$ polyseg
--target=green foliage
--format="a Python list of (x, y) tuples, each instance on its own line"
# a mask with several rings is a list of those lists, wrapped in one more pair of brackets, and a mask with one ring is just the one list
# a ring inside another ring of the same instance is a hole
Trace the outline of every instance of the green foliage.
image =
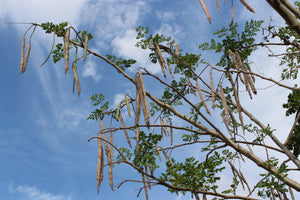
[(130, 68), (132, 65), (136, 63), (136, 60), (132, 59), (125, 60), (125, 59), (118, 58), (115, 56), (110, 55), (106, 55), (107, 59), (111, 61), (113, 63), (119, 67), (120, 67), (124, 72), (126, 68)]
[(120, 147), (119, 150), (122, 154), (124, 157), (123, 157), (119, 154), (116, 159), (119, 164), (125, 161), (124, 160), (124, 159), (129, 160), (131, 160), (132, 155), (133, 155), (130, 151), (129, 149), (122, 147)]
[(154, 171), (154, 170), (159, 167), (156, 163), (156, 153), (155, 144), (157, 144), (160, 140), (161, 142), (162, 136), (160, 135), (150, 134), (146, 135), (143, 131), (140, 131), (139, 136), (140, 145), (139, 143), (139, 149), (136, 147), (134, 155), (135, 155), (133, 162), (136, 166), (142, 170), (143, 170), (146, 165), (147, 168), (148, 166), (152, 175)]
[(60, 58), (64, 58), (64, 50), (63, 45), (62, 43), (58, 43), (56, 46), (56, 47), (55, 51), (54, 49), (52, 53), (53, 55), (53, 62), (56, 63), (60, 60), (62, 59)]
[(66, 31), (66, 27), (68, 26), (68, 22), (63, 22), (59, 24), (55, 24), (51, 22), (45, 22), (47, 23), (42, 23), (41, 26), (44, 31), (45, 29), (45, 33), (50, 33), (55, 32), (58, 37), (63, 37), (65, 35)]
[[(294, 91), (288, 95), (288, 102), (284, 104), (283, 103), (283, 108), (285, 108), (287, 109), (286, 114), (286, 116), (289, 116), (293, 114), (296, 114), (295, 118), (296, 118), (299, 112), (300, 108), (300, 92), (296, 91)], [(300, 154), (300, 124), (298, 120), (296, 123), (296, 125), (293, 131), (292, 136), (288, 142), (287, 146), (289, 150), (292, 150), (294, 155), (297, 156)]]
[[(185, 162), (177, 162), (172, 158), (168, 161), (166, 163), (167, 168), (166, 173), (162, 173), (160, 177), (161, 181), (166, 181), (177, 187), (186, 188), (191, 191), (201, 190), (203, 189), (207, 191), (213, 191), (215, 192), (218, 187), (217, 182), (220, 178), (217, 174), (225, 169), (225, 167), (221, 166), (224, 160), (224, 158), (218, 152), (214, 152), (212, 156), (208, 157), (206, 161), (200, 162), (193, 157), (186, 158)], [(178, 192), (173, 189), (169, 189), (170, 192)]]
[[(285, 184), (279, 179), (282, 177), (286, 177), (288, 172), (287, 165), (285, 164), (283, 164), (278, 167), (278, 164), (279, 162), (277, 158), (272, 157), (266, 161), (265, 162), (264, 164), (269, 167), (275, 167), (279, 170), (278, 171), (276, 174), (264, 173), (266, 174), (261, 174), (259, 175), (263, 177), (263, 180), (258, 183), (255, 187), (255, 188), (259, 188), (257, 195), (259, 196), (263, 198), (270, 197), (272, 193), (274, 190), (282, 194), (288, 191)], [(277, 195), (275, 192), (275, 196), (278, 197)]]
[[(236, 49), (239, 53), (242, 61), (246, 61), (251, 54), (257, 47), (253, 45), (255, 41), (255, 37), (260, 29), (260, 27), (263, 22), (262, 20), (258, 21), (252, 20), (249, 23), (248, 20), (245, 24), (244, 29), (240, 34), (238, 28), (238, 23), (231, 24), (228, 28), (223, 28), (219, 30), (214, 33), (222, 41), (218, 41), (212, 39), (210, 43), (205, 43), (200, 45), (199, 48), (203, 50), (214, 50), (216, 54), (223, 53), (219, 61), (216, 65), (227, 69), (232, 67), (232, 60), (228, 52), (229, 49), (233, 51), (233, 53)], [(245, 63), (246, 67), (248, 65)]]
[[(51, 22), (47, 22), (41, 24), (42, 29), (48, 34), (53, 33), (58, 37), (63, 37), (65, 36), (68, 24), (69, 23), (65, 22), (59, 24), (55, 24)], [(62, 59), (63, 57), (64, 59), (64, 47), (63, 43), (59, 43), (57, 44), (56, 45), (56, 49), (52, 50), (53, 62), (56, 63)], [(83, 47), (83, 42), (86, 35), (88, 35), (88, 41), (94, 38), (92, 34), (86, 31), (79, 31), (80, 34), (76, 33), (76, 37), (72, 39), (72, 41), (77, 42), (79, 42)], [(70, 44), (70, 49), (74, 46), (71, 42)]]
[[(137, 39), (141, 40), (135, 44), (137, 45), (135, 46), (140, 47), (143, 49), (151, 48), (155, 47), (153, 45), (155, 42), (161, 44), (166, 42), (170, 42), (171, 41), (171, 37), (165, 37), (164, 35), (154, 34), (156, 35), (149, 34), (149, 30), (147, 26), (146, 28), (141, 26), (140, 26), (135, 30), (137, 31), (137, 35), (136, 39)], [(154, 56), (150, 54), (149, 57)]]
[(288, 95), (288, 102), (284, 104), (283, 103), (283, 108), (286, 108), (287, 109), (286, 114), (286, 116), (289, 116), (296, 113), (300, 110), (300, 92), (298, 91), (294, 91)]
[(111, 112), (108, 112), (109, 106), (109, 101), (104, 102), (104, 95), (102, 94), (95, 94), (90, 97), (91, 101), (92, 99), (93, 105), (95, 107), (99, 106), (99, 108), (98, 108), (91, 112), (91, 113), (87, 119), (90, 120), (98, 120), (100, 118), (102, 121), (106, 114), (111, 114)]

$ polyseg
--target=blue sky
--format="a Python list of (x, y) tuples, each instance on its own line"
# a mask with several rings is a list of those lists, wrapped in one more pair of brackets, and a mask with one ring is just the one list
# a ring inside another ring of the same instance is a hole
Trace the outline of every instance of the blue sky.
[[(81, 62), (79, 68), (79, 73), (82, 89), (82, 93), (80, 97), (72, 93), (72, 77), (71, 72), (64, 76), (64, 62), (60, 62), (54, 65), (51, 59), (41, 69), (40, 66), (51, 47), (52, 36), (43, 34), (39, 29), (32, 38), (32, 51), (27, 70), (24, 75), (19, 74), (21, 39), (28, 26), (21, 24), (9, 24), (9, 22), (29, 22), (40, 23), (51, 21), (56, 23), (66, 21), (76, 28), (92, 32), (95, 38), (88, 46), (100, 54), (113, 54), (126, 58), (133, 58), (138, 60), (138, 65), (145, 66), (154, 73), (160, 73), (160, 67), (149, 63), (147, 52), (139, 51), (135, 46), (135, 28), (140, 25), (148, 26), (151, 31), (170, 35), (176, 39), (181, 49), (188, 51), (197, 52), (199, 44), (211, 38), (214, 31), (230, 23), (231, 15), (228, 8), (232, 5), (229, 0), (225, 6), (221, 3), (221, 13), (217, 13), (215, 1), (209, 1), (208, 7), (212, 15), (212, 26), (208, 22), (198, 0), (183, 1), (179, 0), (95, 0), (91, 1), (87, 0), (0, 0), (0, 50), (1, 60), (0, 89), (1, 93), (0, 116), (0, 200), (63, 200), (102, 199), (137, 199), (138, 185), (131, 183), (126, 184), (114, 193), (110, 189), (106, 178), (100, 189), (100, 196), (96, 192), (96, 173), (97, 145), (95, 141), (87, 142), (88, 138), (96, 135), (99, 129), (98, 122), (86, 120), (92, 108), (88, 97), (95, 93), (104, 93), (106, 98), (114, 105), (125, 93), (134, 94), (134, 88), (106, 64), (98, 59), (89, 57), (85, 63)], [(284, 117), (284, 113), (280, 107), (284, 99), (280, 98), (282, 91), (273, 89), (269, 93), (275, 97), (267, 107), (261, 102), (266, 102), (266, 96), (258, 95), (252, 102), (248, 102), (252, 111), (262, 118), (264, 122), (272, 122), (279, 132), (290, 126), (290, 121)], [(283, 23), (279, 16), (271, 10), (265, 1), (250, 2), (257, 14), (251, 14), (237, 2), (235, 6), (235, 18), (243, 24), (245, 20), (253, 18), (269, 20), (270, 16), (278, 25)], [(266, 64), (269, 62), (258, 52), (252, 59), (261, 61), (257, 65), (258, 71), (271, 73), (272, 77), (278, 78), (278, 71)], [(190, 199), (190, 196), (182, 197), (168, 194), (165, 188), (157, 187), (152, 190), (150, 197), (154, 199)], [(118, 184), (127, 177), (134, 177), (132, 169), (122, 166), (115, 168), (114, 183)], [(124, 139), (122, 134), (116, 142), (122, 143)], [(274, 115), (281, 115), (283, 119), (275, 119)], [(262, 108), (272, 112), (262, 113)], [(138, 199), (144, 199), (143, 193)]]

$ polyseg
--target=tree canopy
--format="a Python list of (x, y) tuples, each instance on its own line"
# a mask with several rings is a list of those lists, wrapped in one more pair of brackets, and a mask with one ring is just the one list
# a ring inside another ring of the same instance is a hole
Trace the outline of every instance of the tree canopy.
[[(65, 59), (65, 73), (71, 72), (73, 76), (73, 92), (77, 91), (78, 97), (81, 92), (80, 80), (77, 71), (79, 61), (85, 61), (88, 56), (95, 56), (104, 61), (117, 71), (116, 78), (124, 77), (134, 88), (136, 94), (126, 94), (116, 107), (109, 103), (104, 94), (98, 93), (90, 96), (94, 109), (87, 119), (99, 121), (100, 127), (98, 134), (88, 140), (98, 141), (97, 185), (99, 189), (104, 177), (104, 169), (108, 169), (110, 186), (113, 191), (127, 182), (142, 183), (138, 195), (143, 190), (147, 200), (151, 187), (164, 186), (172, 193), (189, 193), (196, 199), (212, 198), (217, 199), (256, 199), (260, 198), (281, 199), (294, 199), (294, 192), (300, 192), (300, 185), (294, 177), (299, 175), (300, 163), (298, 157), (300, 153), (300, 145), (299, 102), (300, 88), (295, 84), (297, 79), (300, 59), (299, 54), (300, 27), (298, 19), (299, 2), (293, 6), (287, 1), (268, 1), (268, 3), (288, 22), (284, 27), (279, 27), (275, 24), (264, 25), (262, 21), (249, 20), (244, 24), (237, 24), (233, 18), (230, 25), (216, 31), (211, 40), (199, 45), (199, 53), (190, 53), (181, 48), (172, 37), (151, 32), (147, 27), (140, 26), (136, 29), (138, 41), (135, 45), (143, 51), (149, 51), (149, 60), (160, 65), (162, 72), (156, 75), (143, 66), (136, 66), (136, 60), (119, 58), (113, 55), (100, 55), (89, 47), (89, 42), (94, 39), (93, 34), (85, 30), (80, 31), (66, 22), (55, 24), (50, 22), (39, 24), (33, 22), (24, 35), (22, 42), (20, 74), (25, 72), (30, 54), (32, 36), (37, 28), (41, 28), (47, 34), (53, 34), (53, 44), (48, 56), (42, 65), (52, 57), (54, 63)], [(292, 128), (284, 133), (278, 133), (267, 123), (252, 114), (246, 103), (258, 93), (267, 93), (267, 89), (259, 90), (255, 87), (257, 78), (290, 92), (284, 107), (287, 116), (296, 115)], [(268, 51), (265, 56), (281, 60), (281, 80), (275, 80), (267, 74), (262, 74), (253, 70), (253, 64), (249, 58), (259, 48)], [(117, 187), (113, 181), (113, 169), (116, 164), (130, 165), (141, 178), (133, 180), (125, 178)], [(243, 170), (248, 165), (255, 166), (258, 172), (254, 183), (249, 181), (249, 174)], [(179, 153), (189, 148), (195, 149), (193, 157)], [(126, 143), (114, 144), (115, 137), (125, 138)], [(204, 2), (199, 0), (210, 22), (210, 16)], [(273, 46), (280, 47), (282, 52), (275, 54), (272, 50)], [(255, 12), (246, 1), (240, 0), (250, 11)], [(286, 140), (282, 143), (277, 134), (284, 134)], [(224, 185), (224, 178), (229, 179), (230, 184)], [(213, 59), (206, 55), (213, 55)], [(154, 87), (154, 82), (159, 87)], [(59, 38), (59, 43), (55, 42)]]

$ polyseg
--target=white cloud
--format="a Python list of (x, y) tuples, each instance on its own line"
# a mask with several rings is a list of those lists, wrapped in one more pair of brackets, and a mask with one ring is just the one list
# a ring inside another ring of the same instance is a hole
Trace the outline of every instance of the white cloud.
[(48, 192), (42, 191), (37, 188), (34, 185), (33, 187), (25, 186), (20, 185), (15, 188), (14, 189), (12, 185), (10, 185), (8, 189), (9, 189), (10, 192), (21, 196), (18, 198), (21, 200), (72, 200), (72, 197), (63, 195), (54, 195)]
[(95, 82), (97, 82), (101, 80), (101, 75), (97, 74), (97, 72), (96, 68), (97, 64), (96, 63), (92, 61), (89, 61), (85, 64), (82, 74), (84, 77), (91, 77), (93, 78)]
[(66, 0), (62, 1), (54, 0), (45, 0), (41, 1), (31, 0), (13, 0), (15, 1), (7, 0), (0, 0), (0, 18), (7, 20), (7, 22), (27, 22), (32, 23), (30, 22), (40, 23), (46, 21), (50, 21), (57, 22), (66, 21), (70, 22), (74, 25), (77, 25), (80, 21), (80, 11), (84, 5), (89, 0)]
[(116, 0), (108, 1), (101, 0), (97, 1), (91, 2), (88, 6), (84, 8), (85, 17), (83, 18), (83, 22), (91, 27), (96, 29), (95, 33), (95, 37), (100, 39), (97, 41), (97, 45), (104, 49), (109, 46), (111, 41), (117, 36), (122, 37), (126, 30), (135, 28), (142, 19), (144, 14), (148, 13), (147, 7), (147, 3), (143, 1), (139, 1), (127, 0), (129, 1)]
[(116, 106), (123, 100), (125, 99), (125, 94), (121, 93), (117, 94), (116, 94), (114, 98), (114, 104), (112, 105)]
[[(149, 58), (149, 56), (150, 50), (142, 50), (134, 45), (139, 41), (136, 38), (136, 34), (137, 34), (135, 30), (131, 29), (126, 31), (123, 37), (117, 37), (112, 41), (112, 45), (114, 50), (114, 53), (126, 59), (133, 59), (137, 60), (137, 62), (136, 66), (139, 66), (146, 67), (150, 72), (155, 73), (160, 72), (161, 70), (158, 64), (154, 64), (150, 63)], [(136, 68), (132, 69), (135, 70)]]

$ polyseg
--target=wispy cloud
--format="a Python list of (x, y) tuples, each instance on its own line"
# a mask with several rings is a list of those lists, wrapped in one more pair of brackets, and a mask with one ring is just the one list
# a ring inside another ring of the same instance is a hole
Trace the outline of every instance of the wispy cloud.
[(93, 61), (89, 61), (84, 65), (83, 69), (84, 68), (82, 73), (83, 77), (91, 77), (93, 78), (95, 82), (99, 82), (101, 79), (101, 75), (99, 74), (97, 74), (97, 69), (96, 71), (97, 64)]
[(13, 185), (9, 185), (9, 189), (8, 187), (10, 193), (17, 195), (19, 200), (72, 200), (72, 197), (68, 195), (58, 195), (52, 194), (48, 192), (39, 190), (36, 186), (26, 186), (20, 185), (15, 188), (14, 189)]

